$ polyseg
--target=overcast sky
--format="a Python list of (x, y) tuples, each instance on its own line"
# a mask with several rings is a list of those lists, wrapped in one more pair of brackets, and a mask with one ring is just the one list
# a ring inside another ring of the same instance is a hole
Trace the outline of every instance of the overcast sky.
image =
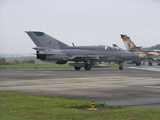
[(129, 36), (134, 43), (138, 46), (149, 47), (160, 43), (160, 0), (0, 0), (0, 53), (32, 53), (36, 52), (32, 49), (35, 45), (29, 37), (24, 31), (42, 31), (55, 38), (71, 46), (73, 41), (76, 46), (87, 45), (107, 45), (112, 46), (112, 44), (116, 44), (120, 47), (126, 49), (120, 37), (120, 34), (125, 34)]

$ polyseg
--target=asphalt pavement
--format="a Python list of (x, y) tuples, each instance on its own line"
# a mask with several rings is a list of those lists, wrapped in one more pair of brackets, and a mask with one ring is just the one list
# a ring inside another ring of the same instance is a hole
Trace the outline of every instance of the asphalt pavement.
[(98, 103), (105, 103), (109, 105), (116, 105), (124, 107), (124, 108), (129, 107), (140, 107), (153, 108), (160, 109), (160, 66), (155, 66), (149, 67), (151, 66), (134, 67), (130, 66), (123, 69), (125, 70), (120, 70), (116, 68), (98, 68), (87, 71), (84, 70), (76, 71), (73, 69), (0, 69), (0, 92), (4, 92), (17, 93), (31, 95), (50, 97), (58, 97), (68, 99), (81, 100), (86, 101), (90, 101), (94, 100)]

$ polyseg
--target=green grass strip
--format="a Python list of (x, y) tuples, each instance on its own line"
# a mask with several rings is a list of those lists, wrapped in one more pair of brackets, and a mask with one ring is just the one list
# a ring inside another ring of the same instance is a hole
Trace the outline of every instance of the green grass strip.
[[(59, 98), (53, 98), (55, 97), (50, 98), (44, 97), (17, 94), (5, 93), (1, 93), (0, 91), (0, 119), (3, 120), (55, 120), (159, 120), (160, 118), (160, 110), (156, 109), (146, 108), (137, 108), (117, 109), (110, 109), (95, 111), (88, 111), (85, 109), (78, 109), (80, 108), (84, 108), (91, 107), (90, 102), (82, 101), (71, 100), (67, 100)], [(104, 104), (97, 104), (96, 108), (101, 107), (109, 107)]]
[[(60, 64), (48, 63), (44, 63), (40, 62), (42, 63), (28, 64), (22, 64), (8, 65), (0, 65), (0, 69), (74, 69), (74, 67), (72, 66), (67, 65), (69, 64), (58, 65)], [(108, 68), (117, 68), (118, 66), (117, 65), (113, 65)]]

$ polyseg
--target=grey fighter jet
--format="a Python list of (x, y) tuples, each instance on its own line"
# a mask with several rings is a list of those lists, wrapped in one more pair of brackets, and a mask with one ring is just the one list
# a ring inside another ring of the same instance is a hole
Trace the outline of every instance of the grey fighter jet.
[(140, 59), (139, 55), (135, 53), (126, 51), (116, 46), (111, 47), (109, 46), (102, 45), (96, 46), (69, 46), (66, 44), (42, 32), (32, 31), (26, 31), (26, 32), (35, 44), (38, 47), (32, 48), (36, 50), (37, 59), (43, 60), (44, 61), (51, 62), (57, 64), (65, 64), (69, 61), (73, 61), (75, 63), (69, 63), (69, 65), (74, 66), (75, 70), (80, 70), (82, 66), (83, 68), (84, 66), (85, 70), (89, 70), (97, 64), (97, 62), (116, 62), (120, 64), (119, 69), (122, 70), (123, 68), (123, 62), (132, 60), (132, 61)]

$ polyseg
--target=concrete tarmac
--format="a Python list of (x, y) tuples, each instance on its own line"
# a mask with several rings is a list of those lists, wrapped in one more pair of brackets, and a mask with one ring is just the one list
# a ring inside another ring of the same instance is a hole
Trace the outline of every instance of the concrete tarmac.
[[(124, 107), (143, 107), (160, 109), (160, 67), (156, 66), (152, 67), (142, 67), (138, 67), (124, 68), (124, 70), (120, 70), (117, 68), (103, 68), (93, 69), (89, 71), (82, 70), (76, 71), (73, 69), (14, 69), (0, 69), (0, 92), (4, 92), (17, 93), (31, 95), (50, 97), (57, 97), (69, 99), (88, 101), (94, 100), (98, 103), (105, 103), (109, 105), (116, 105)], [(150, 68), (157, 69), (155, 71)]]

